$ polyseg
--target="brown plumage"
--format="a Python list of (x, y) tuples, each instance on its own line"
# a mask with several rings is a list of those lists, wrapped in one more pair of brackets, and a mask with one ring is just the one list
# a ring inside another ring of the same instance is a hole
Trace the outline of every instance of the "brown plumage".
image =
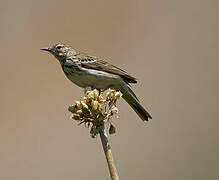
[(79, 53), (75, 55), (80, 60), (81, 64), (82, 67), (90, 69), (93, 69), (110, 73), (118, 75), (127, 83), (137, 83), (137, 82), (136, 78), (135, 78), (127, 73), (127, 72), (105, 61), (93, 56), (90, 56), (84, 53)]

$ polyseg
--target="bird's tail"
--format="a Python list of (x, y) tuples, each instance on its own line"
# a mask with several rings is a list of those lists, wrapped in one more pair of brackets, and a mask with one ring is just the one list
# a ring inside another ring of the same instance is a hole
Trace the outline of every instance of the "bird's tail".
[(132, 91), (130, 87), (125, 84), (123, 84), (122, 88), (119, 90), (122, 92), (123, 96), (122, 96), (125, 100), (132, 108), (143, 121), (148, 121), (148, 119), (152, 119), (151, 115), (148, 113), (140, 103), (137, 98), (133, 91)]

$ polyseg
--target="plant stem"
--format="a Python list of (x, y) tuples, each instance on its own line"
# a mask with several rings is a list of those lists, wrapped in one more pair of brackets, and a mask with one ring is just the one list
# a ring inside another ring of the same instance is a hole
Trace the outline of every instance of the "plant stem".
[(105, 156), (107, 160), (108, 166), (110, 173), (111, 179), (114, 180), (119, 180), (118, 173), (114, 162), (112, 153), (111, 148), (111, 146), (109, 144), (108, 137), (105, 129), (104, 124), (100, 126), (100, 128), (99, 132), (102, 144), (104, 150)]

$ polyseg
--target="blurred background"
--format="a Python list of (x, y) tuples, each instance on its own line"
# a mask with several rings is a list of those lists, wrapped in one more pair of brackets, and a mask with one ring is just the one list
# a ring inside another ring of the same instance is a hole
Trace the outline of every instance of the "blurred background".
[(144, 124), (123, 100), (119, 101), (120, 118), (114, 120), (114, 124), (117, 128), (117, 133), (110, 138), (120, 179), (163, 180), (193, 180), (218, 179), (219, 151), (218, 113), (219, 69), (219, 35), (218, 11), (219, 1), (215, 0), (180, 0), (125, 0), (117, 1), (83, 0), (71, 1), (39, 0), (1, 1), (0, 12), (0, 48), (1, 55), (0, 78), (1, 83), (0, 88), (0, 180), (51, 180), (94, 179), (98, 180), (109, 179), (108, 169), (99, 138), (93, 139), (89, 137), (89, 130), (70, 120), (70, 114), (66, 109), (83, 95), (83, 91), (70, 82), (64, 75), (56, 58), (38, 49), (50, 46), (57, 42), (62, 42), (84, 52), (104, 58), (138, 78), (139, 83), (132, 87), (143, 104), (153, 116), (153, 120)]

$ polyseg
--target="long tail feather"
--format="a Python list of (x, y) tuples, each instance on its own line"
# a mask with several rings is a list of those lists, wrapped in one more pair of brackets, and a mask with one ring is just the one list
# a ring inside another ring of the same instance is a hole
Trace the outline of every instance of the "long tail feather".
[(123, 96), (122, 96), (125, 100), (132, 108), (143, 121), (149, 121), (147, 120), (152, 119), (151, 115), (149, 114), (139, 102), (136, 97), (136, 96), (132, 90), (125, 84), (124, 84), (120, 90), (122, 92)]

